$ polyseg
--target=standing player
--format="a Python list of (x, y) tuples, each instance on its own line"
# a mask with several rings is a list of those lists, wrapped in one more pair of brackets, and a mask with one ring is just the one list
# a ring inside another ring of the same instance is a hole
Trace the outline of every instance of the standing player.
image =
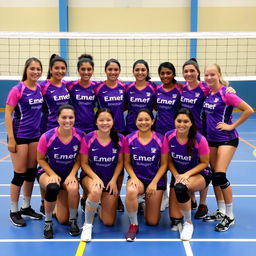
[(80, 76), (80, 80), (72, 81), (67, 83), (67, 88), (70, 94), (70, 100), (76, 111), (75, 114), (75, 127), (76, 127), (85, 132), (88, 133), (95, 129), (94, 120), (95, 97), (94, 88), (97, 83), (90, 80), (93, 74), (94, 70), (94, 64), (92, 56), (87, 54), (84, 54), (79, 57), (77, 65), (77, 69)]
[(211, 180), (211, 174), (208, 169), (204, 169), (209, 165), (209, 150), (207, 141), (197, 130), (192, 113), (187, 109), (181, 108), (175, 116), (175, 129), (166, 133), (166, 137), (168, 142), (170, 151), (169, 168), (172, 174), (172, 178), (170, 188), (175, 190), (176, 198), (174, 197), (170, 202), (170, 208), (177, 206), (176, 199), (177, 198), (179, 208), (181, 209), (184, 220), (183, 228), (179, 237), (183, 240), (189, 240), (192, 238), (193, 230), (193, 225), (191, 219), (191, 202), (190, 193), (201, 190), (208, 186)]
[(155, 100), (155, 84), (150, 82), (149, 69), (148, 63), (144, 60), (137, 60), (133, 65), (133, 73), (136, 81), (126, 86), (126, 99), (128, 107), (128, 113), (126, 119), (126, 133), (130, 133), (137, 130), (136, 123), (136, 115), (138, 111), (142, 108), (146, 108), (152, 111), (154, 106)]
[(159, 221), (161, 215), (160, 213), (160, 209), (163, 192), (166, 188), (166, 182), (163, 177), (166, 172), (168, 159), (168, 146), (164, 136), (151, 130), (154, 120), (152, 112), (147, 109), (140, 109), (137, 114), (136, 119), (136, 125), (138, 130), (128, 135), (125, 140), (125, 168), (129, 176), (126, 187), (126, 206), (127, 212), (130, 222), (130, 226), (128, 231), (125, 235), (126, 241), (134, 241), (139, 230), (137, 215), (138, 209), (138, 202), (137, 197), (142, 194), (146, 194), (144, 216), (148, 225), (156, 225)]
[(123, 135), (117, 133), (113, 127), (114, 125), (114, 118), (112, 113), (109, 109), (103, 108), (98, 110), (95, 117), (97, 130), (86, 135), (82, 142), (80, 153), (81, 153), (81, 160), (82, 170), (80, 178), (80, 181), (84, 190), (88, 191), (88, 196), (86, 201), (85, 214), (85, 222), (83, 227), (83, 231), (81, 235), (81, 240), (86, 241), (90, 241), (92, 236), (92, 227), (94, 216), (101, 201), (101, 206), (99, 216), (103, 223), (109, 226), (113, 225), (116, 217), (116, 212), (118, 195), (119, 193), (117, 185), (117, 181), (120, 174), (123, 169)]
[[(235, 223), (232, 200), (232, 189), (229, 181), (226, 176), (227, 169), (237, 148), (239, 140), (237, 131), (234, 129), (246, 120), (253, 113), (253, 109), (245, 102), (237, 96), (235, 94), (227, 93), (227, 82), (223, 80), (223, 79), (220, 67), (216, 64), (208, 66), (205, 70), (205, 80), (210, 87), (211, 90), (204, 103), (203, 109), (206, 114), (206, 130), (207, 138), (210, 148), (210, 161), (213, 172), (213, 176), (212, 183), (214, 187), (218, 208), (216, 212), (204, 218), (205, 222), (220, 220), (220, 223), (215, 226), (215, 231), (225, 231), (229, 229), (229, 227)], [(232, 112), (234, 107), (236, 107), (243, 112), (236, 121), (232, 122)]]
[[(33, 187), (36, 174), (36, 168), (37, 164), (36, 159), (36, 149), (40, 134), (40, 119), (43, 100), (39, 85), (37, 81), (40, 77), (42, 73), (42, 65), (39, 59), (33, 57), (28, 59), (25, 64), (22, 80), (19, 84), (12, 88), (7, 99), (5, 111), (5, 118), (8, 141), (8, 149), (10, 153), (14, 170), (14, 175), (10, 185), (11, 205), (10, 218), (13, 224), (17, 226), (25, 226), (26, 223), (22, 216), (27, 216), (33, 219), (41, 219), (42, 215), (37, 213), (31, 208), (30, 204)], [(21, 209), (19, 210), (18, 204), (21, 187), (23, 184), (23, 201)], [(14, 113), (12, 118), (13, 111)]]
[(42, 135), (39, 141), (37, 152), (37, 160), (41, 168), (39, 169), (37, 174), (40, 187), (46, 191), (45, 196), (45, 216), (44, 237), (49, 239), (53, 238), (53, 229), (52, 218), (54, 208), (55, 210), (55, 214), (58, 221), (63, 224), (68, 222), (70, 226), (69, 230), (70, 236), (76, 236), (80, 234), (80, 230), (77, 224), (76, 218), (79, 199), (79, 184), (77, 178), (77, 172), (80, 167), (80, 157), (79, 152), (80, 148), (80, 144), (84, 134), (81, 130), (74, 128), (75, 115), (73, 106), (65, 104), (59, 107), (57, 114), (58, 127), (51, 129)]
[(182, 90), (175, 79), (176, 73), (175, 67), (172, 63), (168, 62), (164, 62), (159, 65), (158, 72), (162, 84), (158, 85), (156, 89), (156, 106), (157, 112), (155, 124), (155, 131), (160, 133), (164, 135), (168, 131), (174, 129), (174, 116), (180, 107), (180, 99)]
[(66, 83), (62, 80), (66, 74), (67, 70), (67, 64), (65, 60), (61, 57), (55, 54), (53, 54), (50, 59), (49, 65), (49, 69), (47, 75), (47, 79), (41, 83), (41, 89), (43, 96), (44, 100), (42, 112), (43, 112), (41, 123), (41, 134), (48, 130), (56, 127), (58, 124), (56, 117), (57, 117), (57, 112), (59, 107), (64, 104), (69, 104), (70, 96), (66, 87)]

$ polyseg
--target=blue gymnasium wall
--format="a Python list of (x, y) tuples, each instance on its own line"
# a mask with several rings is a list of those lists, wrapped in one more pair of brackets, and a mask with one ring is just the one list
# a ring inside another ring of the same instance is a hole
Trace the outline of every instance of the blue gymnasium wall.
[[(236, 90), (238, 96), (240, 97), (253, 107), (255, 110), (256, 108), (256, 81), (230, 81), (230, 85)], [(6, 100), (8, 93), (12, 87), (18, 83), (20, 81), (14, 80), (0, 80), (0, 109), (3, 109), (5, 106)]]

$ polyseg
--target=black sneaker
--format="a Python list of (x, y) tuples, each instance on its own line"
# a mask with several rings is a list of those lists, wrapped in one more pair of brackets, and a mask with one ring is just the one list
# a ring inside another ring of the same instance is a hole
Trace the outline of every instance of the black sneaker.
[(124, 206), (122, 201), (119, 195), (118, 199), (118, 203), (117, 210), (119, 212), (124, 212)]
[(204, 223), (205, 222), (221, 221), (224, 217), (225, 215), (217, 209), (213, 214), (205, 216), (203, 219)]
[(45, 215), (45, 211), (44, 200), (41, 200), (40, 211), (43, 215)]
[(44, 237), (47, 239), (52, 239), (53, 237), (53, 225), (52, 221), (46, 221), (44, 227)]
[(26, 226), (26, 222), (25, 221), (22, 217), (20, 212), (19, 211), (17, 212), (10, 212), (10, 219), (15, 226), (21, 227)]
[(234, 218), (232, 219), (226, 215), (225, 215), (223, 219), (222, 219), (220, 223), (215, 226), (215, 231), (222, 232), (227, 231), (230, 227), (230, 226), (235, 224), (235, 220)]
[(77, 224), (77, 220), (75, 219), (71, 219), (69, 222), (70, 227), (69, 232), (70, 235), (72, 236), (76, 236), (80, 235), (81, 232)]
[(205, 217), (207, 215), (208, 211), (208, 207), (205, 205), (201, 204), (199, 205), (194, 217), (196, 219), (201, 219)]
[(22, 217), (30, 217), (28, 218), (38, 220), (42, 219), (42, 214), (36, 213), (34, 209), (30, 208), (32, 207), (30, 206), (27, 208), (23, 208), (25, 209), (21, 208), (20, 210), (20, 214), (21, 212)]
[(85, 211), (86, 199), (87, 198), (81, 198), (80, 202), (81, 208), (83, 212)]
[(194, 201), (191, 200), (191, 210), (195, 210), (197, 207), (197, 201), (196, 200)]

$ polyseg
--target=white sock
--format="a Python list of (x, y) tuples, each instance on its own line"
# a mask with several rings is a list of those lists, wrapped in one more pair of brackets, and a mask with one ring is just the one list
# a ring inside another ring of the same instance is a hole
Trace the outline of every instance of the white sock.
[(234, 218), (233, 209), (233, 204), (231, 203), (232, 204), (228, 204), (224, 205), (226, 206), (226, 214), (229, 218), (233, 219)]
[(224, 214), (226, 214), (226, 206), (224, 200), (218, 200), (217, 203), (219, 211), (223, 213)]
[(15, 202), (11, 201), (11, 211), (12, 213), (17, 212), (19, 211), (18, 206), (18, 202)]
[(32, 197), (23, 196), (22, 207), (24, 209), (29, 207), (30, 206), (31, 198)]

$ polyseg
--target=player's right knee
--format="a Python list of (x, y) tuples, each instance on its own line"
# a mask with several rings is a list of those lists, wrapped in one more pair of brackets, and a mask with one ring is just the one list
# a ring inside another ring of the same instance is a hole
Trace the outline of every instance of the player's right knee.
[(55, 202), (57, 199), (58, 193), (60, 189), (60, 186), (56, 183), (49, 183), (46, 188), (45, 200), (49, 202)]
[(21, 187), (23, 184), (26, 177), (26, 173), (20, 173), (14, 172), (14, 175), (12, 180), (11, 183), (17, 186)]
[(189, 201), (190, 197), (188, 193), (188, 189), (187, 186), (181, 183), (179, 183), (175, 185), (175, 191), (177, 199), (178, 202), (181, 203), (187, 203), (185, 202)]

